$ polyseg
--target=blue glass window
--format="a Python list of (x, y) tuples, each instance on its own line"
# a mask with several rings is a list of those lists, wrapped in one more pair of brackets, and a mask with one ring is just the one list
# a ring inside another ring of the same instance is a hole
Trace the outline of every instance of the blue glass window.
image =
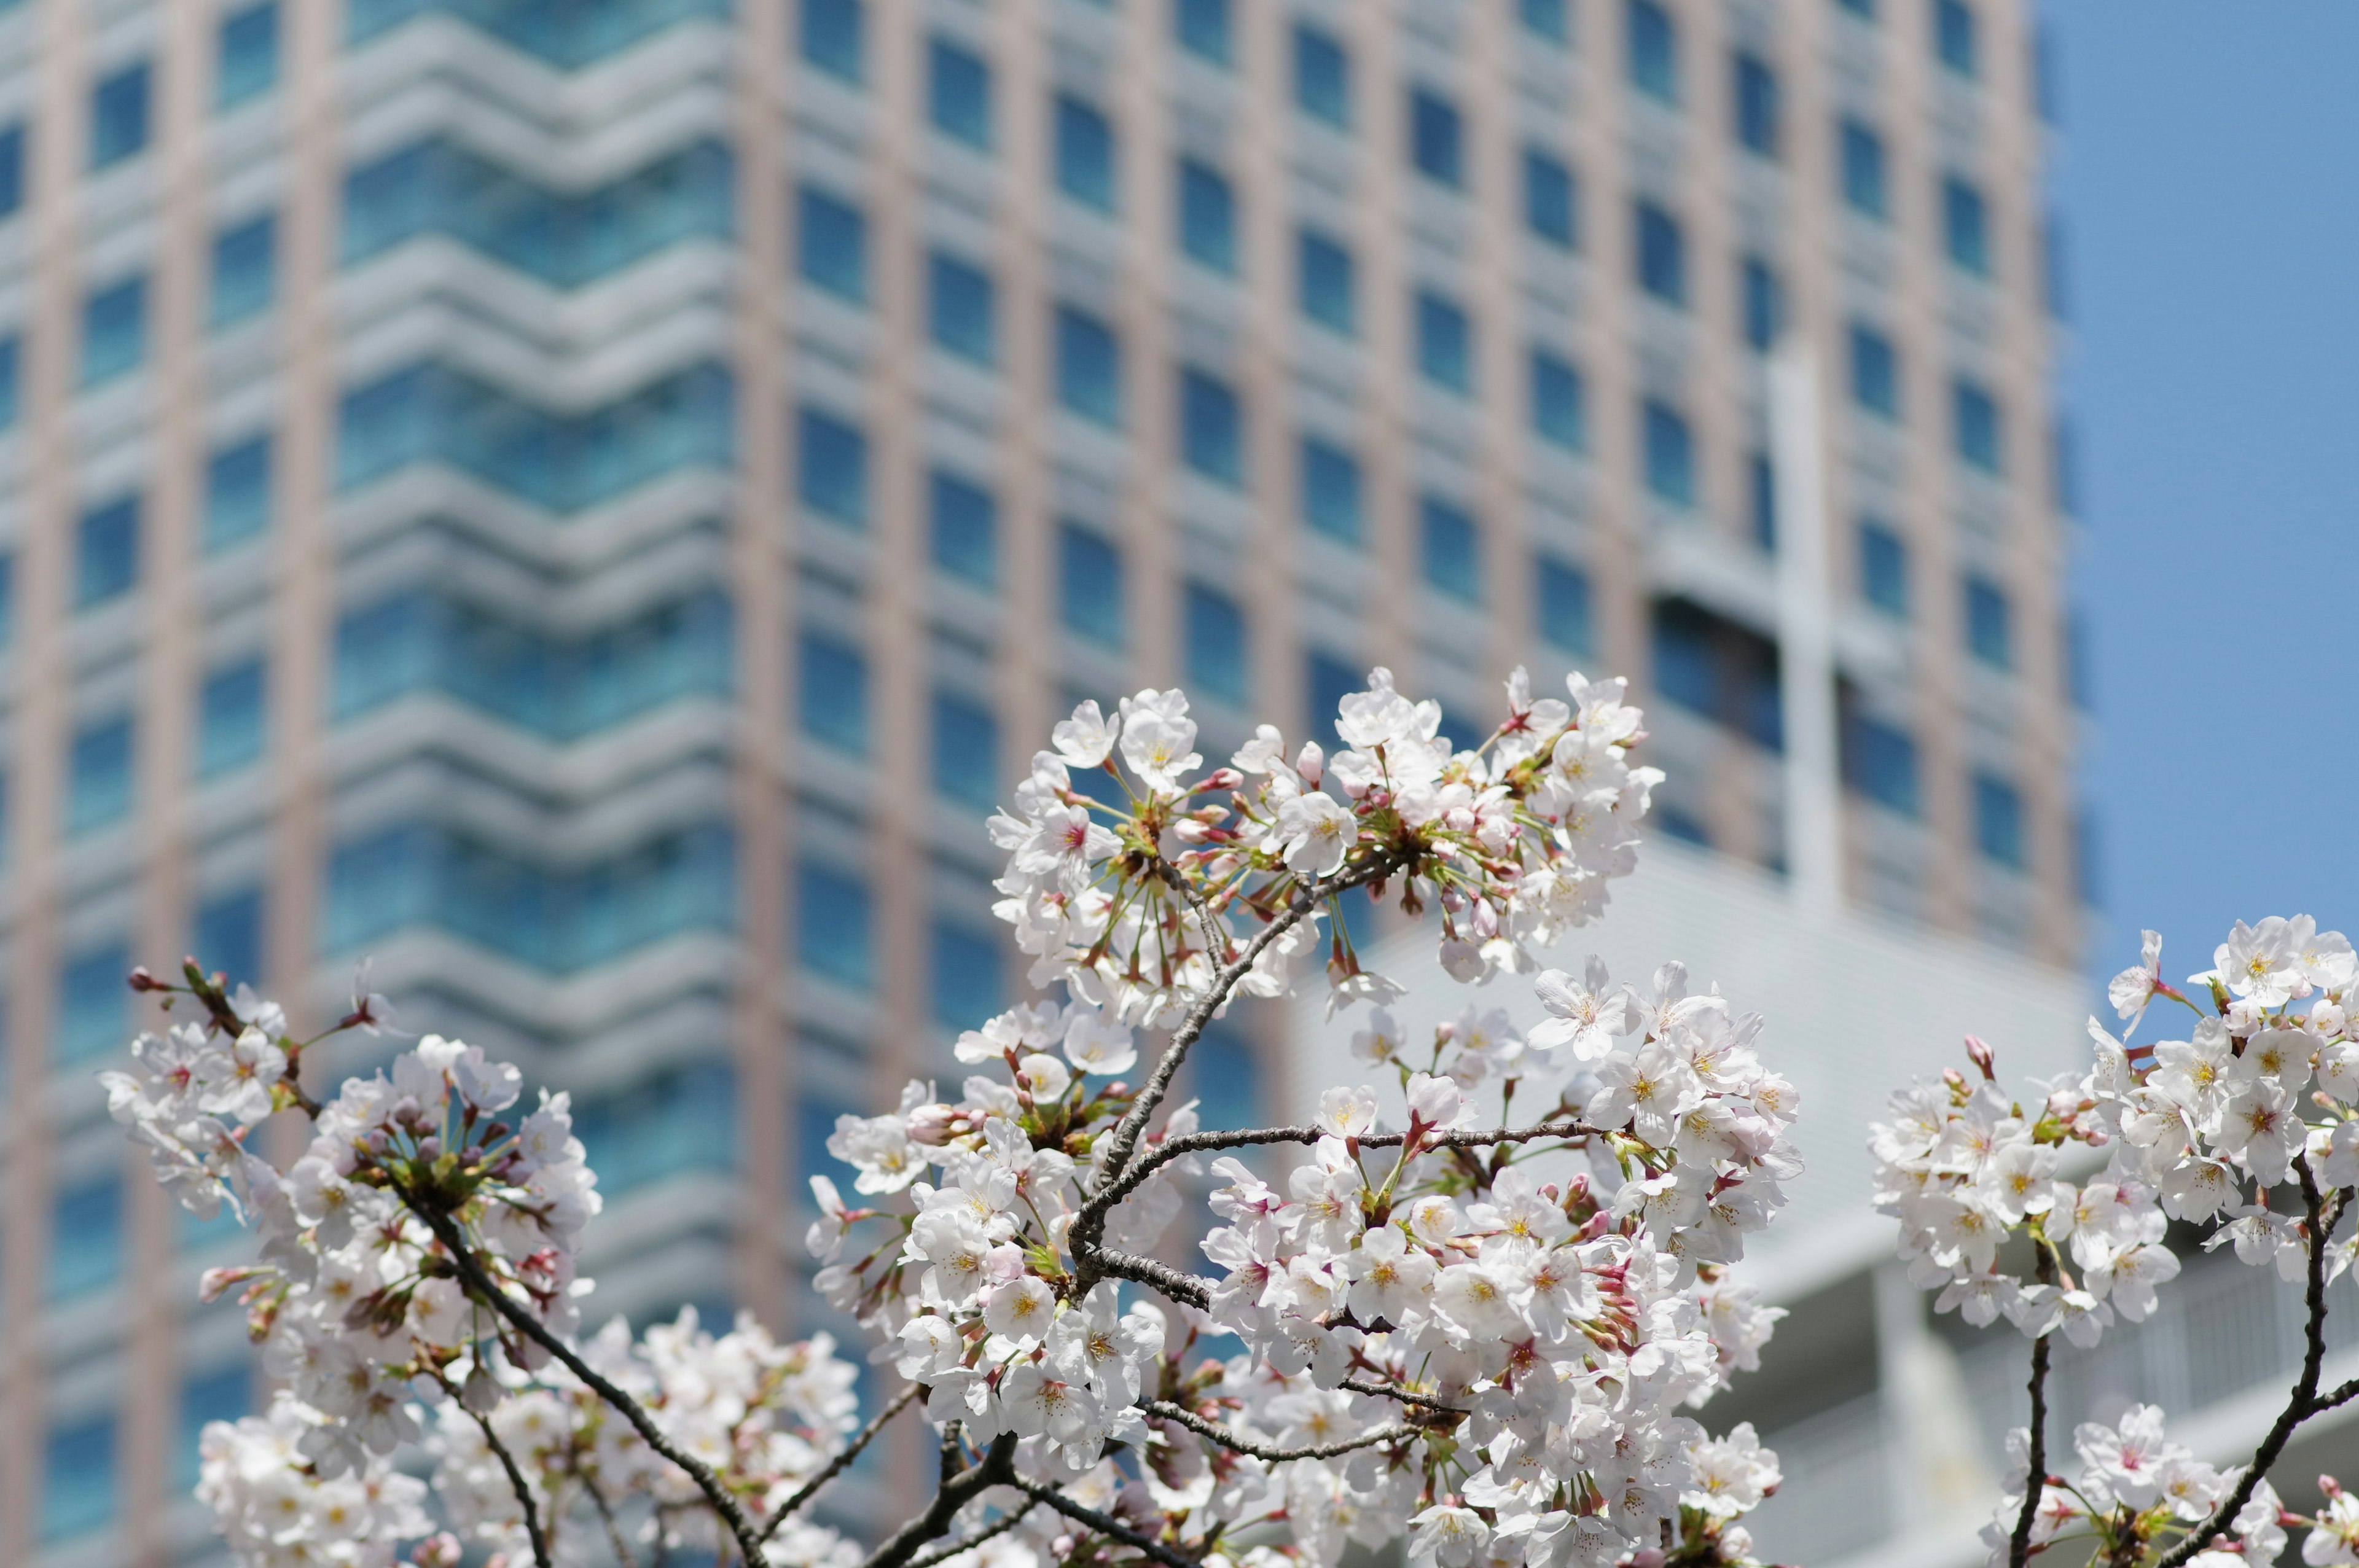
[(19, 410), (20, 339), (13, 335), (0, 337), (0, 430), (10, 428), (16, 424)]
[(863, 651), (854, 644), (821, 633), (805, 631), (799, 638), (799, 718), (802, 733), (821, 744), (851, 755), (864, 755), (869, 742), (867, 661)]
[(1575, 178), (1563, 162), (1537, 147), (1526, 146), (1523, 158), (1526, 222), (1532, 232), (1566, 250), (1578, 245), (1578, 198)]
[(1742, 318), (1746, 344), (1759, 353), (1771, 350), (1782, 327), (1783, 308), (1782, 290), (1776, 273), (1763, 258), (1748, 254), (1742, 263), (1740, 279)]
[(255, 762), (263, 754), (266, 736), (266, 684), (264, 665), (258, 659), (245, 661), (209, 676), (201, 688), (197, 776), (209, 779)]
[(25, 191), (25, 157), (26, 137), (24, 125), (18, 122), (0, 128), (0, 220), (12, 216), (22, 208)]
[(1655, 687), (1666, 698), (1774, 752), (1782, 748), (1782, 717), (1776, 644), (1745, 628), (1680, 599), (1658, 601), (1652, 616), (1652, 658)]
[(864, 528), (868, 507), (868, 454), (865, 435), (856, 426), (826, 412), (806, 406), (799, 416), (799, 493), (805, 505), (822, 518), (851, 528)]
[(1180, 448), (1182, 460), (1190, 470), (1228, 485), (1242, 486), (1245, 475), (1242, 406), (1234, 389), (1223, 380), (1191, 367), (1180, 370)]
[[(13, 640), (15, 601), (14, 597), (14, 552), (0, 549), (0, 650), (5, 650)], [(0, 819), (0, 842), (5, 842), (5, 819)]]
[(1860, 121), (1846, 117), (1841, 124), (1839, 135), (1841, 182), (1845, 201), (1854, 211), (1880, 221), (1889, 216), (1886, 167), (1882, 136)]
[(103, 1057), (124, 1049), (130, 1035), (130, 993), (125, 983), (132, 966), (128, 945), (120, 940), (69, 953), (60, 968), (56, 1031), (56, 1055), (60, 1062), (70, 1064)]
[(1995, 475), (2003, 470), (2002, 421), (1999, 407), (1993, 395), (1978, 383), (1961, 377), (1952, 384), (1953, 436), (1957, 455), (1969, 465)]
[(1063, 407), (1100, 424), (1118, 427), (1122, 421), (1120, 345), (1112, 329), (1103, 319), (1069, 306), (1059, 306), (1054, 326), (1058, 396)]
[(865, 216), (858, 206), (815, 187), (805, 184), (798, 193), (798, 256), (800, 274), (808, 282), (849, 301), (864, 304), (867, 299), (867, 254)]
[(1842, 10), (1865, 21), (1873, 22), (1875, 18), (1877, 0), (1836, 0)]
[(934, 562), (946, 574), (980, 586), (990, 587), (996, 581), (996, 505), (990, 491), (938, 468), (929, 476), (929, 495), (931, 546)]
[(1873, 517), (1863, 519), (1858, 528), (1860, 591), (1864, 601), (1894, 616), (1908, 617), (1910, 608), (1909, 574), (1906, 543), (1896, 531), (1881, 520)]
[[(617, 1090), (574, 1098), (574, 1127), (599, 1174), (600, 1191), (610, 1195), (630, 1191), (672, 1175), (696, 1171), (729, 1171), (735, 1165), (738, 1098), (734, 1074), (725, 1063), (707, 1060), (687, 1063)], [(715, 1328), (731, 1320), (726, 1307), (703, 1317), (706, 1325)]]
[(1189, 685), (1234, 706), (1243, 706), (1248, 696), (1247, 644), (1244, 611), (1233, 596), (1200, 582), (1190, 581), (1184, 586), (1182, 605), (1184, 667)]
[(103, 169), (144, 151), (149, 139), (150, 69), (144, 59), (99, 81), (92, 92), (91, 128), (91, 168)]
[(804, 59), (825, 72), (852, 82), (861, 81), (864, 70), (864, 0), (800, 0), (800, 45)]
[(1941, 188), (1946, 250), (1951, 264), (1976, 276), (1989, 275), (1991, 259), (1987, 203), (1979, 189), (1958, 175), (1946, 176)]
[(267, 309), (274, 295), (276, 278), (275, 215), (266, 214), (217, 233), (213, 243), (209, 310), (210, 324), (217, 330), (241, 321)]
[(2066, 516), (2077, 517), (2081, 515), (2079, 447), (2076, 427), (2069, 415), (2059, 415), (2050, 427), (2050, 452), (2051, 500)]
[(245, 888), (219, 894), (201, 903), (194, 914), (191, 954), (208, 973), (223, 973), (233, 990), (241, 982), (261, 985), (264, 896), (259, 888)]
[(1198, 160), (1184, 158), (1180, 163), (1179, 182), (1180, 224), (1182, 252), (1196, 262), (1221, 273), (1234, 274), (1236, 263), (1235, 205), (1231, 185), (1222, 174)]
[(951, 352), (983, 365), (991, 365), (995, 359), (994, 284), (984, 270), (939, 250), (929, 256), (929, 325), (934, 341)]
[(1315, 532), (1353, 546), (1360, 543), (1363, 530), (1360, 468), (1355, 457), (1346, 449), (1313, 437), (1304, 437), (1300, 449), (1301, 508), (1305, 523)]
[(1549, 443), (1571, 451), (1583, 451), (1587, 445), (1584, 383), (1579, 370), (1566, 360), (1544, 349), (1534, 348), (1530, 355), (1531, 420), (1534, 431)]
[(988, 65), (978, 56), (939, 34), (929, 42), (929, 107), (933, 124), (943, 133), (975, 148), (988, 150), (992, 143), (991, 78)]
[(1293, 32), (1293, 57), (1296, 103), (1306, 113), (1338, 128), (1348, 128), (1351, 123), (1350, 59), (1343, 44), (1329, 31), (1307, 22), (1298, 22)]
[(39, 1535), (44, 1542), (62, 1541), (97, 1530), (114, 1519), (118, 1505), (116, 1421), (111, 1414), (51, 1428), (45, 1445)]
[(1964, 0), (1935, 0), (1935, 35), (1938, 58), (1943, 66), (1962, 77), (1973, 78), (1979, 70), (1975, 16)]
[(204, 1428), (214, 1422), (234, 1422), (253, 1413), (253, 1372), (251, 1368), (243, 1363), (208, 1369), (184, 1379), (180, 1390), (179, 1450), (174, 1456), (175, 1468), (174, 1484), (182, 1487), (193, 1487), (200, 1473), (200, 1450)]
[(2006, 593), (1998, 584), (1971, 572), (1963, 579), (1967, 649), (1978, 660), (1995, 668), (2005, 670), (2012, 666), (2011, 608)]
[(76, 524), (74, 608), (81, 611), (105, 602), (130, 591), (139, 578), (141, 552), (141, 502), (136, 494), (102, 504), (83, 513)]
[(134, 725), (128, 714), (94, 721), (77, 730), (71, 742), (69, 760), (69, 793), (66, 816), (69, 832), (77, 835), (111, 825), (129, 816), (134, 790)]
[(1592, 594), (1590, 579), (1582, 568), (1544, 553), (1536, 558), (1536, 625), (1542, 639), (1551, 646), (1576, 655), (1586, 655), (1593, 646)]
[(1680, 413), (1658, 401), (1647, 400), (1642, 410), (1643, 464), (1648, 491), (1658, 498), (1681, 507), (1691, 507), (1696, 500), (1692, 438), (1689, 424)]
[(271, 514), (272, 439), (265, 434), (217, 450), (208, 459), (202, 538), (206, 550), (223, 548), (260, 534), (267, 527)]
[(1420, 289), (1415, 298), (1415, 319), (1419, 369), (1427, 379), (1461, 393), (1472, 393), (1473, 376), (1472, 330), (1467, 316), (1458, 305), (1430, 289)]
[(1420, 501), (1421, 557), (1425, 582), (1449, 597), (1469, 603), (1479, 603), (1483, 598), (1480, 534), (1473, 517), (1462, 508), (1429, 495)]
[(1643, 200), (1636, 203), (1636, 269), (1637, 279), (1647, 293), (1669, 305), (1682, 307), (1687, 303), (1684, 237), (1680, 222), (1663, 208)]
[[(120, 1275), (123, 1260), (123, 1196), (120, 1178), (112, 1174), (61, 1190), (56, 1200), (48, 1283), (49, 1299), (62, 1302), (111, 1285)], [(124, 985), (119, 973), (114, 983), (119, 990)], [(126, 1043), (117, 1040), (117, 1049)]]
[(1666, 9), (1655, 0), (1627, 0), (1625, 10), (1627, 70), (1630, 81), (1646, 94), (1666, 103), (1675, 104), (1680, 97), (1675, 22)]
[(1990, 773), (1979, 772), (1973, 777), (1975, 845), (1983, 856), (2004, 866), (2021, 870), (2026, 861), (2024, 810), (2021, 795), (2012, 784)]
[(1340, 701), (1345, 697), (1366, 688), (1362, 671), (1355, 664), (1314, 647), (1307, 655), (1305, 667), (1307, 710), (1314, 737), (1332, 750), (1341, 745), (1334, 730)]
[(249, 5), (224, 15), (219, 28), (215, 89), (215, 107), (225, 110), (266, 92), (276, 85), (278, 73), (278, 15), (275, 0), (266, 0), (261, 4)]
[(609, 57), (663, 28), (692, 16), (723, 21), (730, 16), (730, 0), (345, 0), (346, 38), (356, 45), (422, 14), (443, 13), (561, 70), (572, 70)]
[(1113, 211), (1115, 206), (1116, 178), (1113, 128), (1104, 114), (1095, 107), (1070, 94), (1058, 94), (1054, 107), (1055, 169), (1058, 186), (1066, 195), (1101, 211)]
[(146, 276), (139, 275), (90, 293), (83, 307), (80, 381), (84, 387), (98, 385), (136, 366), (144, 358), (146, 343)]
[(1892, 811), (1913, 817), (1920, 811), (1918, 753), (1913, 738), (1904, 730), (1856, 711), (1846, 715), (1843, 738), (1843, 768), (1845, 780), (1854, 791)]
[(995, 715), (981, 700), (962, 693), (938, 689), (931, 699), (932, 774), (936, 791), (947, 800), (986, 813), (995, 808), (1000, 780), (997, 764), (997, 726)]
[(996, 930), (939, 914), (933, 922), (931, 936), (932, 956), (930, 998), (934, 1021), (947, 1031), (974, 1028), (1004, 1009), (1006, 989), (1001, 940)]
[(809, 972), (844, 987), (863, 991), (873, 989), (876, 978), (872, 939), (873, 908), (868, 881), (856, 871), (806, 860), (798, 867), (796, 932), (799, 962)]
[(1463, 180), (1462, 127), (1457, 107), (1430, 89), (1417, 87), (1410, 90), (1410, 149), (1413, 166), (1427, 178), (1457, 188)]
[(1303, 229), (1299, 235), (1299, 278), (1300, 308), (1310, 320), (1346, 336), (1355, 331), (1354, 270), (1352, 254), (1342, 242), (1311, 229)]
[(1202, 59), (1225, 67), (1232, 62), (1233, 35), (1229, 0), (1173, 0), (1175, 34), (1183, 49)]
[(1738, 50), (1733, 58), (1734, 119), (1740, 145), (1762, 157), (1774, 159), (1779, 155), (1781, 97), (1776, 74), (1767, 62), (1748, 50)]
[(1568, 0), (1519, 0), (1518, 14), (1525, 30), (1554, 43), (1564, 44), (1571, 40)]
[(1207, 1024), (1178, 1076), (1178, 1096), (1199, 1100), (1201, 1123), (1207, 1129), (1246, 1129), (1263, 1123), (1259, 1063), (1252, 1043), (1231, 1021), (1214, 1021)]
[(1118, 548), (1098, 533), (1067, 522), (1059, 528), (1058, 589), (1060, 624), (1076, 635), (1110, 647), (1120, 647), (1125, 640), (1125, 599), (1122, 563)]
[(1748, 458), (1748, 490), (1750, 531), (1755, 544), (1765, 550), (1774, 550), (1777, 545), (1777, 528), (1776, 479), (1773, 460), (1765, 453), (1756, 451)]
[(1877, 330), (1854, 321), (1848, 330), (1852, 400), (1859, 406), (1887, 419), (1898, 419), (1900, 413), (1900, 377), (1897, 352), (1890, 340)]

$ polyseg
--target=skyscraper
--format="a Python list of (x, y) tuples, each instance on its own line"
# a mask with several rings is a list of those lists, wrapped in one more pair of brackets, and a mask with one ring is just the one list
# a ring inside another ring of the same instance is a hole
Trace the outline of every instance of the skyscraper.
[[(188, 952), (332, 1019), (362, 957), (417, 1024), (480, 1038), (572, 1092), (610, 1203), (589, 1262), (613, 1311), (739, 1305), (808, 1327), (794, 1197), (835, 1114), (883, 1096), (1022, 985), (991, 905), (982, 815), (1075, 698), (1184, 683), (1218, 754), (1265, 717), (1310, 735), (1376, 661), (1477, 729), (1507, 666), (1631, 673), (1650, 705), (1664, 830), (1800, 877), (1799, 821), (1839, 897), (2071, 968), (2080, 941), (2059, 448), (2051, 437), (2034, 40), (2020, 0), (22, 0), (0, 10), (0, 705), (7, 1097), (0, 1153), (0, 1561), (158, 1562), (202, 1548), (184, 1490), (194, 1426), (256, 1397), (238, 1325), (191, 1290), (236, 1244), (171, 1212), (105, 1118), (90, 1077), (136, 1022), (122, 972)], [(1196, 1090), (1239, 1119), (1274, 1092), (1283, 1042), (1266, 1023), (1210, 1040)], [(1771, 350), (1796, 392), (1771, 420)]]

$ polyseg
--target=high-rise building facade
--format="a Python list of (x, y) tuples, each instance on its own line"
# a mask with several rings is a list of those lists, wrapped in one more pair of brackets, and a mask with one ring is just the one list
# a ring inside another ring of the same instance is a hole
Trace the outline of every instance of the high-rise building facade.
[[(1379, 661), (1474, 729), (1511, 665), (1631, 673), (1647, 697), (1665, 830), (1799, 877), (1802, 847), (1844, 900), (2071, 968), (2081, 936), (2058, 443), (2052, 440), (2034, 46), (2024, 0), (19, 0), (0, 6), (0, 979), (9, 1089), (0, 1130), (0, 1563), (162, 1563), (205, 1550), (185, 1492), (196, 1427), (259, 1394), (234, 1313), (194, 1303), (195, 1275), (237, 1244), (174, 1213), (106, 1119), (91, 1076), (136, 1023), (122, 972), (190, 953), (332, 1019), (363, 956), (415, 1022), (481, 1039), (572, 1093), (609, 1200), (589, 1261), (610, 1310), (748, 1306), (783, 1325), (823, 1321), (802, 1282), (795, 1195), (835, 1114), (885, 1095), (1023, 983), (995, 925), (982, 816), (1075, 698), (1184, 683), (1219, 752), (1266, 717), (1304, 735)], [(1245, 1027), (1206, 1044), (1211, 1114), (1241, 1117), (1282, 1092), (1287, 1054)]]

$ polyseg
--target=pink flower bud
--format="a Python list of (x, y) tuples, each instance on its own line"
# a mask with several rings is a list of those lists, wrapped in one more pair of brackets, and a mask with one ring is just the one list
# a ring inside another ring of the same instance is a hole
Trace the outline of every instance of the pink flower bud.
[(1322, 750), (1316, 742), (1306, 742), (1299, 755), (1295, 764), (1296, 770), (1310, 786), (1316, 788), (1323, 779), (1324, 755)]
[(929, 1146), (941, 1146), (949, 1141), (961, 1113), (948, 1105), (937, 1103), (921, 1107), (909, 1114), (907, 1133), (913, 1141)]

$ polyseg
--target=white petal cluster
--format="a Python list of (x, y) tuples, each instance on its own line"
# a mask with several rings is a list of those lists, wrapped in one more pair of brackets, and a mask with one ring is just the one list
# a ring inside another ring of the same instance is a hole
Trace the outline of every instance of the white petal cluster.
[[(2223, 1472), (2166, 1438), (2163, 1411), (2143, 1404), (2127, 1410), (2115, 1426), (2082, 1422), (2073, 1433), (2082, 1473), (2069, 1483), (2052, 1476), (2044, 1478), (2028, 1540), (2035, 1552), (2061, 1536), (2097, 1537), (2120, 1552), (2117, 1561), (2138, 1561), (2140, 1548), (2184, 1534), (2228, 1499), (2239, 1478), (2237, 1471)], [(2222, 1535), (2189, 1560), (2201, 1568), (2265, 1568), (2278, 1557), (2287, 1542), (2279, 1498), (2264, 1479)], [(1995, 1563), (2006, 1563), (2028, 1484), (2028, 1431), (2018, 1428), (2008, 1435), (2011, 1465), (2003, 1498), (1981, 1533)]]
[(113, 1118), (129, 1128), (133, 1141), (148, 1150), (160, 1181), (199, 1218), (213, 1218), (225, 1200), (234, 1205), (245, 1133), (280, 1107), (279, 1087), (288, 1067), (283, 1011), (244, 988), (211, 1022), (179, 1022), (160, 1033), (142, 1033), (130, 1047), (136, 1071), (109, 1070), (99, 1074)]
[[(434, 1526), (424, 1509), (428, 1487), (380, 1457), (353, 1472), (324, 1477), (305, 1459), (306, 1437), (328, 1419), (281, 1390), (266, 1415), (209, 1423), (201, 1435), (198, 1499), (213, 1510), (216, 1528), (236, 1561), (258, 1568), (311, 1568), (323, 1563), (349, 1564), (351, 1568), (392, 1568), (399, 1542), (427, 1537)], [(446, 1536), (429, 1539), (413, 1558), (418, 1568), (454, 1568), (459, 1556), (457, 1542)]]

